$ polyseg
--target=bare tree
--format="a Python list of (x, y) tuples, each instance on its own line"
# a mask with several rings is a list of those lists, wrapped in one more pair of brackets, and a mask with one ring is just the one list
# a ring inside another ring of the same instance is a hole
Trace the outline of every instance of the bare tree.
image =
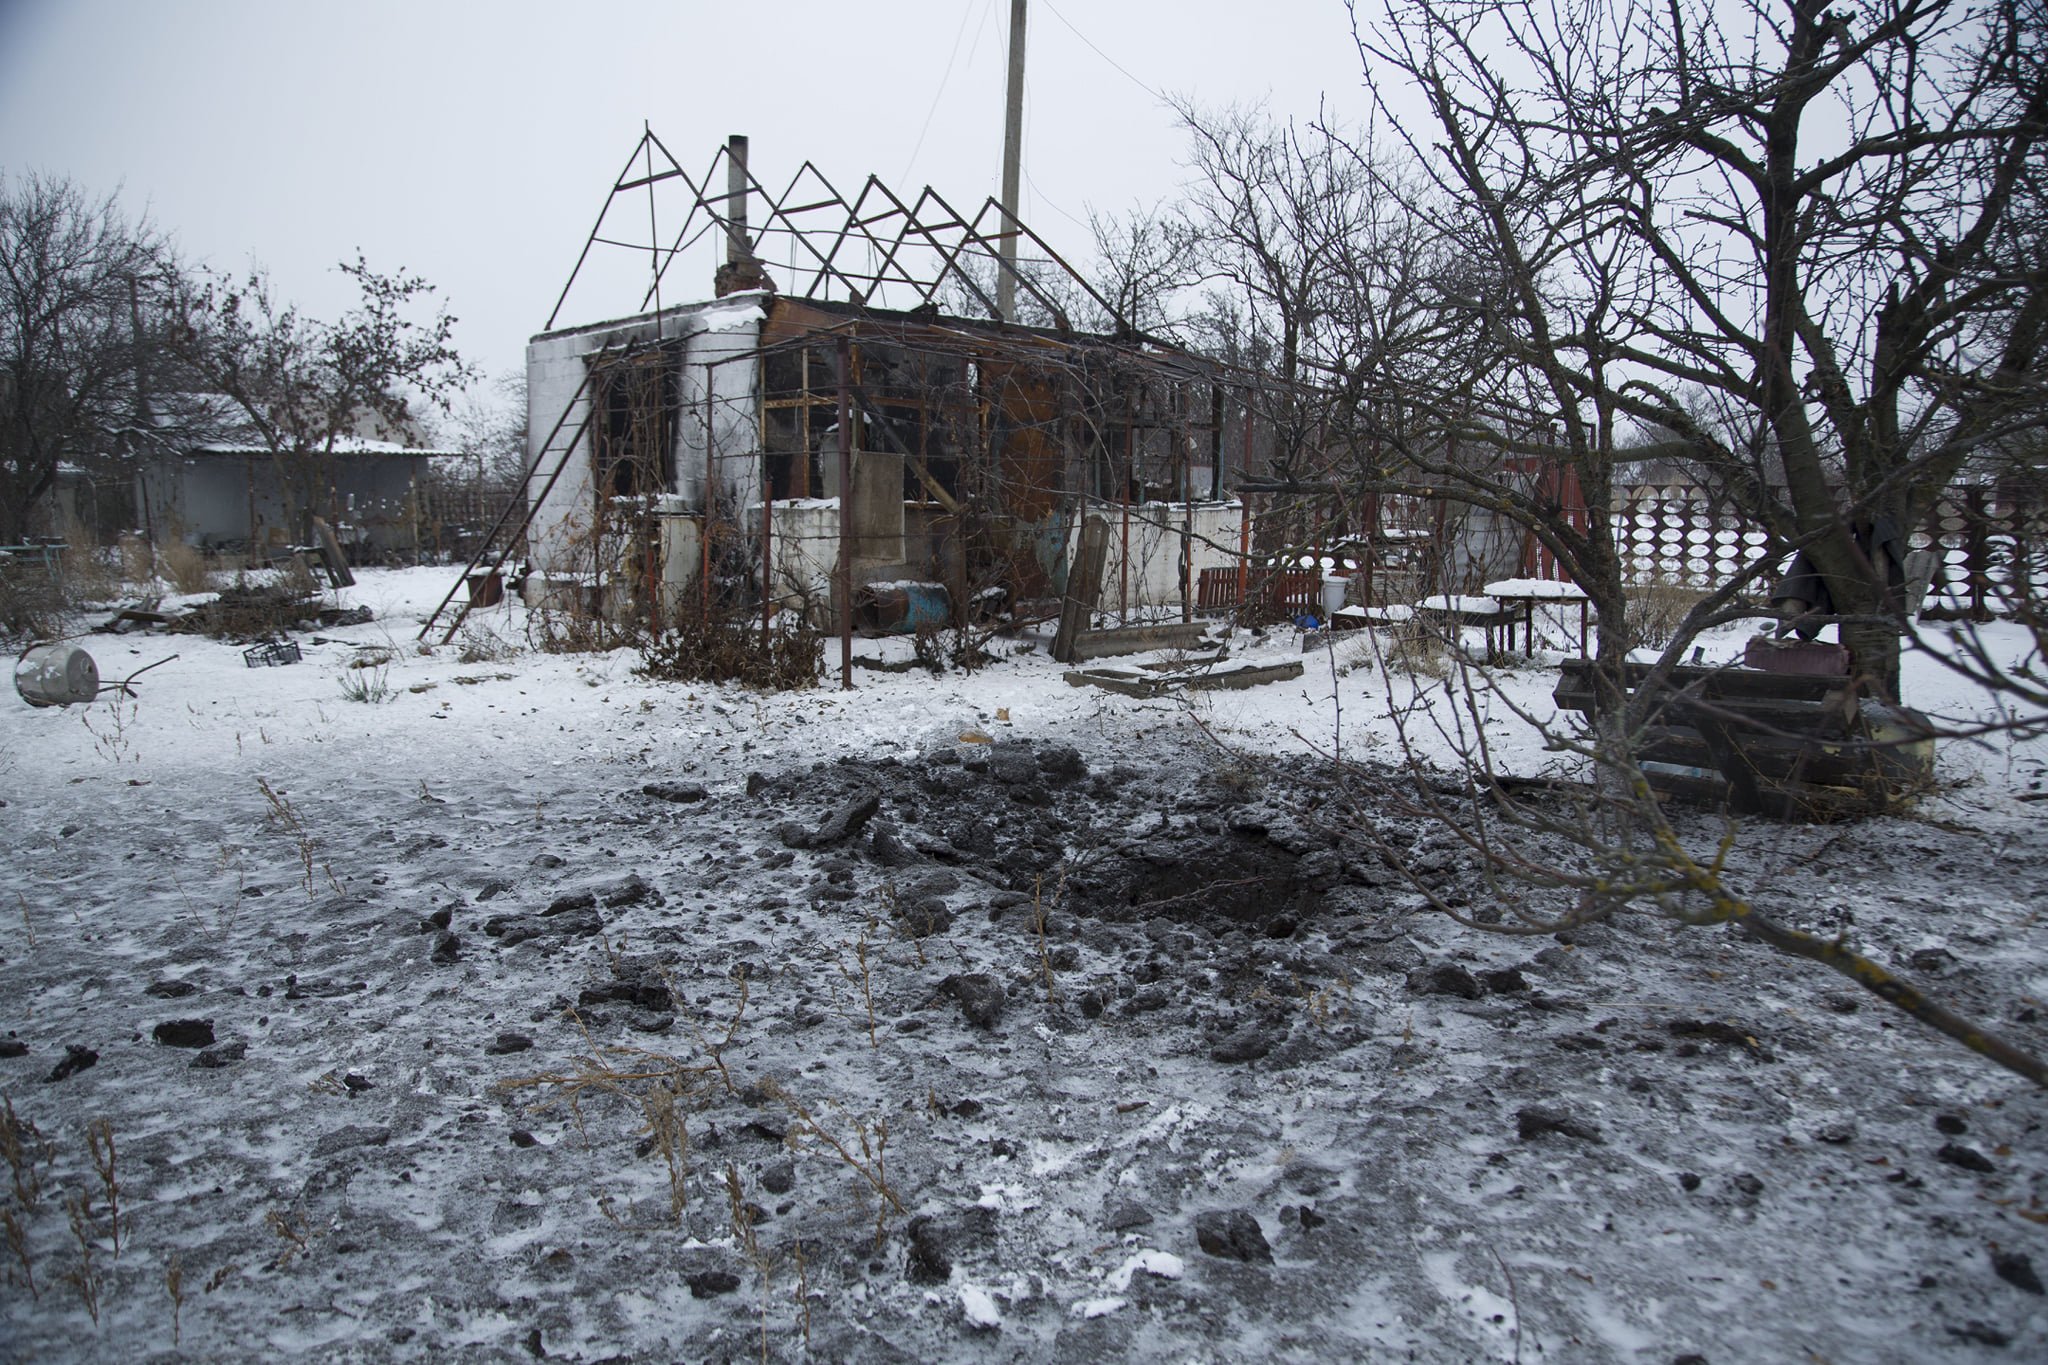
[(1141, 333), (1169, 338), (1184, 329), (1179, 300), (1195, 279), (1186, 225), (1165, 208), (1137, 206), (1120, 215), (1090, 212), (1089, 221), (1097, 267), (1095, 282), (1100, 293), (1111, 303), (1115, 316), (1090, 322), (1098, 330), (1109, 330), (1119, 325)]
[[(1886, 0), (1835, 9), (1807, 0), (1650, 4), (1600, 0), (1566, 10), (1509, 0), (1427, 0), (1392, 7), (1359, 33), (1369, 79), (1390, 119), (1395, 88), (1423, 93), (1434, 124), (1402, 133), (1428, 183), (1404, 200), (1467, 264), (1438, 290), (1445, 336), (1471, 334), (1481, 364), (1380, 395), (1403, 418), (1375, 425), (1415, 479), (1513, 518), (1550, 548), (1599, 609), (1602, 694), (1591, 738), (1523, 714), (1599, 780), (1541, 795), (1496, 768), (1484, 722), (1511, 701), (1468, 673), (1441, 738), (1464, 767), (1451, 782), (1417, 773), (1415, 802), (1502, 880), (1504, 919), (1487, 924), (1455, 904), (1443, 911), (1496, 932), (1553, 933), (1637, 907), (1685, 925), (1729, 925), (1777, 950), (1821, 963), (2020, 1075), (2048, 1084), (2041, 1061), (1955, 1014), (1847, 942), (1800, 929), (1733, 871), (1734, 822), (1709, 830), (1665, 808), (1636, 759), (1678, 659), (1701, 629), (1740, 617), (1776, 555), (1725, 582), (1694, 609), (1632, 697), (1622, 680), (1632, 638), (1610, 517), (1617, 457), (1651, 450), (1690, 460), (1773, 531), (1773, 552), (1806, 551), (1818, 568), (1865, 688), (1896, 700), (1903, 610), (1881, 543), (1917, 525), (1969, 461), (2020, 440), (2044, 418), (2041, 340), (2048, 320), (2048, 254), (2041, 249), (2041, 147), (2048, 132), (2048, 26), (2038, 4)], [(1516, 458), (1570, 471), (1584, 490), (1579, 521), (1546, 484), (1515, 473)]]
[(19, 542), (28, 531), (32, 510), (53, 489), (60, 466), (118, 452), (154, 430), (147, 357), (157, 337), (158, 302), (175, 268), (165, 244), (148, 224), (126, 221), (112, 197), (94, 200), (68, 180), (31, 174), (0, 184), (0, 542)]
[(1345, 149), (1315, 128), (1277, 122), (1262, 108), (1203, 109), (1185, 98), (1174, 105), (1190, 136), (1192, 185), (1177, 209), (1175, 229), (1210, 296), (1204, 315), (1212, 333), (1206, 340), (1227, 360), (1271, 376), (1256, 401), (1260, 423), (1272, 433), (1271, 470), (1282, 478), (1312, 477), (1319, 472), (1324, 426), (1318, 386), (1307, 381), (1336, 372), (1345, 351), (1338, 322), (1350, 250), (1369, 218), (1367, 179)]
[(186, 298), (185, 357), (211, 389), (224, 397), (255, 442), (271, 453), (290, 501), (296, 534), (310, 539), (310, 519), (320, 508), (320, 491), (330, 485), (334, 451), (369, 428), (401, 436), (416, 430), (421, 408), (445, 411), (472, 373), (450, 344), (454, 319), (443, 309), (422, 321), (410, 315), (433, 296), (433, 285), (410, 273), (379, 274), (360, 257), (339, 267), (360, 289), (360, 302), (334, 322), (322, 322), (277, 299), (268, 276), (258, 269), (239, 281), (209, 277)]
[(450, 404), (442, 429), (448, 434), (442, 438), (450, 449), (459, 450), (477, 460), (480, 477), (491, 488), (515, 488), (520, 484), (526, 461), (528, 407), (526, 374), (522, 371), (506, 371), (482, 386), (473, 386)]
[[(1518, 0), (1434, 0), (1392, 7), (1359, 33), (1374, 91), (1420, 90), (1435, 126), (1406, 136), (1447, 211), (1443, 226), (1500, 269), (1502, 290), (1469, 301), (1475, 322), (1497, 338), (1529, 389), (1532, 416), (1559, 423), (1564, 459), (1577, 464), (1592, 514), (1591, 540), (1568, 546), (1600, 577), (1601, 466), (1615, 418), (1627, 415), (1677, 433), (1673, 449), (1715, 472), (1786, 545), (1804, 545), (1824, 581), (1860, 673), (1875, 691), (1897, 698), (1899, 599), (1882, 543), (1919, 523), (1974, 451), (2043, 418), (2042, 344), (2048, 333), (2048, 252), (2043, 252), (2041, 147), (2048, 136), (2048, 15), (2038, 0), (1873, 0), (1847, 8), (1812, 0), (1656, 4), (1602, 0), (1567, 12)], [(1692, 419), (1685, 390), (1712, 394), (1753, 417), (1744, 443)]]

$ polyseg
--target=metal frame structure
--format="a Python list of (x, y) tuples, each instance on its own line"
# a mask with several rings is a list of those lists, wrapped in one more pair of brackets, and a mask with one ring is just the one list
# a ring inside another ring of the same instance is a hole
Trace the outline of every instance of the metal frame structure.
[[(648, 253), (653, 268), (639, 311), (659, 310), (662, 285), (672, 262), (713, 233), (752, 251), (757, 244), (786, 242), (795, 276), (779, 288), (788, 297), (841, 301), (906, 312), (937, 307), (942, 291), (953, 283), (998, 321), (1001, 307), (965, 263), (981, 262), (1013, 284), (1061, 328), (1070, 329), (1063, 302), (1043, 288), (1039, 278), (1005, 259), (1003, 245), (1027, 244), (1110, 319), (1118, 336), (1140, 337), (1117, 308), (1067, 263), (1047, 242), (991, 196), (970, 219), (929, 185), (908, 200), (871, 173), (850, 200), (808, 159), (778, 193), (754, 177), (738, 138), (720, 147), (701, 176), (691, 177), (652, 130), (645, 130), (616, 179), (543, 329), (553, 330), (595, 246)], [(622, 197), (646, 189), (649, 239), (645, 244), (605, 234)], [(658, 228), (657, 190), (666, 185), (682, 192), (683, 221), (664, 247)], [(745, 206), (752, 201), (766, 207), (757, 227)], [(726, 188), (715, 188), (723, 166)]]

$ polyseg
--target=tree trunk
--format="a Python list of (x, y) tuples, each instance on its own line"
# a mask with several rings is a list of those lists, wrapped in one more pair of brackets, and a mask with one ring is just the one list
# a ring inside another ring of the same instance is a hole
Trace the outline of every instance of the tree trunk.
[(1838, 628), (1841, 641), (1851, 652), (1851, 671), (1866, 693), (1884, 701), (1895, 703), (1902, 701), (1900, 682), (1901, 642), (1899, 631), (1890, 624), (1845, 624)]

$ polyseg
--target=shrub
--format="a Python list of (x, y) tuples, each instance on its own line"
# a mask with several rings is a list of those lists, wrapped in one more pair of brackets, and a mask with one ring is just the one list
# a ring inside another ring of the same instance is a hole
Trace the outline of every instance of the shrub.
[(798, 690), (813, 687), (819, 677), (823, 636), (807, 618), (795, 614), (792, 624), (763, 633), (758, 623), (683, 619), (641, 646), (642, 663), (636, 672), (654, 680), (714, 683), (732, 682), (764, 690)]
[(41, 564), (0, 557), (0, 639), (14, 644), (52, 638), (62, 633), (62, 621), (65, 605), (59, 586)]

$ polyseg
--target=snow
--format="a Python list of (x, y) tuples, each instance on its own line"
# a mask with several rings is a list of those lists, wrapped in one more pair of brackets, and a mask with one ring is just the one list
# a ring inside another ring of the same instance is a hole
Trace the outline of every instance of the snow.
[[(1838, 1013), (1838, 979), (1717, 931), (1635, 917), (1560, 941), (1486, 936), (1432, 915), (1377, 860), (1357, 858), (1291, 936), (1180, 911), (1091, 918), (1063, 908), (1059, 878), (1202, 831), (1260, 849), (1307, 835), (1289, 796), (1338, 754), (1367, 764), (1394, 757), (1396, 723), (1441, 767), (1475, 725), (1512, 772), (1572, 772), (1515, 713), (1550, 718), (1555, 660), (1488, 671), (1469, 712), (1454, 703), (1462, 668), (1383, 676), (1373, 630), (1332, 637), (1306, 658), (1293, 629), (1229, 636), (1230, 663), (1308, 662), (1293, 683), (1140, 701), (1065, 684), (1041, 634), (993, 642), (999, 661), (972, 675), (855, 671), (856, 688), (772, 695), (639, 679), (636, 655), (536, 653), (516, 602), (479, 613), (456, 643), (420, 653), (412, 636), (455, 570), (366, 571), (337, 601), (374, 609), (370, 624), (301, 634), (302, 664), (248, 670), (236, 646), (184, 635), (85, 636), (104, 678), (180, 656), (87, 708), (0, 707), (0, 1032), (29, 1050), (0, 1060), (0, 1094), (52, 1144), (42, 1201), (22, 1215), (38, 1288), (0, 1291), (0, 1340), (19, 1358), (531, 1358), (530, 1333), (553, 1358), (760, 1356), (831, 1359), (1393, 1358), (1663, 1362), (1695, 1350), (1712, 1359), (2021, 1360), (2048, 1354), (2048, 1312), (1991, 1271), (1993, 1244), (2048, 1270), (2048, 1106), (2035, 1091), (1876, 1002)], [(1954, 959), (1923, 978), (1941, 999), (2039, 1051), (2047, 986), (2041, 740), (1943, 744), (1936, 790), (1910, 815), (1843, 826), (1742, 828), (1728, 871), (1794, 920), (1905, 966), (1930, 947)], [(1060, 835), (1044, 940), (974, 866), (785, 847), (777, 824), (814, 821), (857, 782), (897, 782), (882, 819), (906, 840), (999, 835), (1095, 802)], [(1387, 820), (1402, 852), (1486, 904), (1470, 853), (1385, 810), (1369, 787), (1331, 825)], [(680, 1214), (643, 1092), (619, 1077), (664, 1062), (690, 1098)], [(1272, 1240), (1275, 1265), (1227, 1263), (1196, 1249), (1195, 1210), (1247, 1208)], [(590, 893), (603, 932), (505, 945), (482, 929), (492, 915), (532, 916)], [(1533, 990), (1470, 1000), (1409, 989), (1420, 962), (1524, 970)], [(633, 1005), (579, 1001), (640, 959), (659, 959), (676, 1005), (663, 1033)], [(1994, 709), (1932, 656), (1908, 657), (1906, 692), (1921, 709), (1960, 721)], [(1089, 776), (1069, 789), (1000, 784), (1002, 761), (1026, 741), (1081, 749)], [(972, 1215), (990, 1230), (953, 1240), (947, 1277), (906, 1278), (910, 1220)], [(62, 1276), (80, 1265), (63, 1198), (95, 1191), (99, 1323)], [(124, 1236), (116, 1259), (85, 1140), (95, 1118), (117, 1134)], [(245, 1059), (211, 1070), (151, 1034), (167, 1019), (206, 1019)], [(1602, 1143), (1516, 1137), (1518, 1108), (1564, 1103), (1602, 1128)], [(943, 983), (972, 972), (1006, 985), (1006, 1012), (988, 1029), (967, 1024)], [(1277, 1030), (1266, 1058), (1221, 1064), (1213, 1040), (1249, 1023)], [(884, 895), (940, 902), (952, 927), (913, 937)], [(460, 959), (436, 965), (421, 919), (450, 909)], [(1673, 1030), (1689, 1021), (1730, 1022), (1769, 1053)], [(642, 785), (684, 779), (707, 788), (698, 804), (653, 801)], [(859, 1170), (885, 1123), (887, 1203)], [(95, 1067), (46, 1083), (67, 1043), (97, 1050)], [(164, 1267), (175, 1254), (185, 1280), (175, 1349)], [(1709, 661), (1738, 659), (1745, 631), (1709, 637)], [(1988, 1174), (1937, 1157), (1948, 1142), (1983, 1154)], [(2001, 658), (2024, 648), (2012, 626), (1983, 631)], [(736, 1230), (727, 1172), (759, 1215)], [(380, 685), (380, 705), (345, 700), (345, 681)], [(707, 1272), (737, 1276), (737, 1292), (698, 1294)], [(905, 642), (858, 641), (858, 654), (893, 658)], [(533, 1040), (522, 1052), (484, 1051), (505, 1032)], [(1718, 820), (1686, 825), (1712, 848)]]
[(736, 331), (764, 321), (766, 316), (765, 311), (757, 302), (740, 307), (711, 307), (691, 316), (693, 323), (697, 324), (696, 330), (714, 333)]
[(1532, 578), (1511, 578), (1486, 584), (1483, 590), (1490, 598), (1531, 598), (1575, 603), (1587, 600), (1584, 592), (1574, 583)]
[(1506, 611), (1502, 603), (1490, 597), (1475, 595), (1440, 594), (1425, 597), (1415, 604), (1417, 609), (1425, 611), (1496, 615)]
[(1001, 1313), (989, 1292), (971, 1283), (963, 1283), (960, 1287), (960, 1299), (964, 1318), (971, 1326), (981, 1329), (991, 1329), (1000, 1327), (1003, 1319)]
[[(337, 435), (326, 449), (328, 453), (339, 456), (462, 457), (466, 451), (413, 447), (402, 443), (344, 435)], [(190, 454), (197, 455), (260, 456), (268, 458), (275, 453), (269, 446), (250, 444), (214, 444), (195, 448)]]
[(1158, 1249), (1148, 1249), (1130, 1258), (1110, 1273), (1105, 1282), (1110, 1290), (1118, 1294), (1127, 1293), (1135, 1275), (1140, 1271), (1163, 1279), (1177, 1280), (1183, 1277), (1185, 1264), (1181, 1257)]

